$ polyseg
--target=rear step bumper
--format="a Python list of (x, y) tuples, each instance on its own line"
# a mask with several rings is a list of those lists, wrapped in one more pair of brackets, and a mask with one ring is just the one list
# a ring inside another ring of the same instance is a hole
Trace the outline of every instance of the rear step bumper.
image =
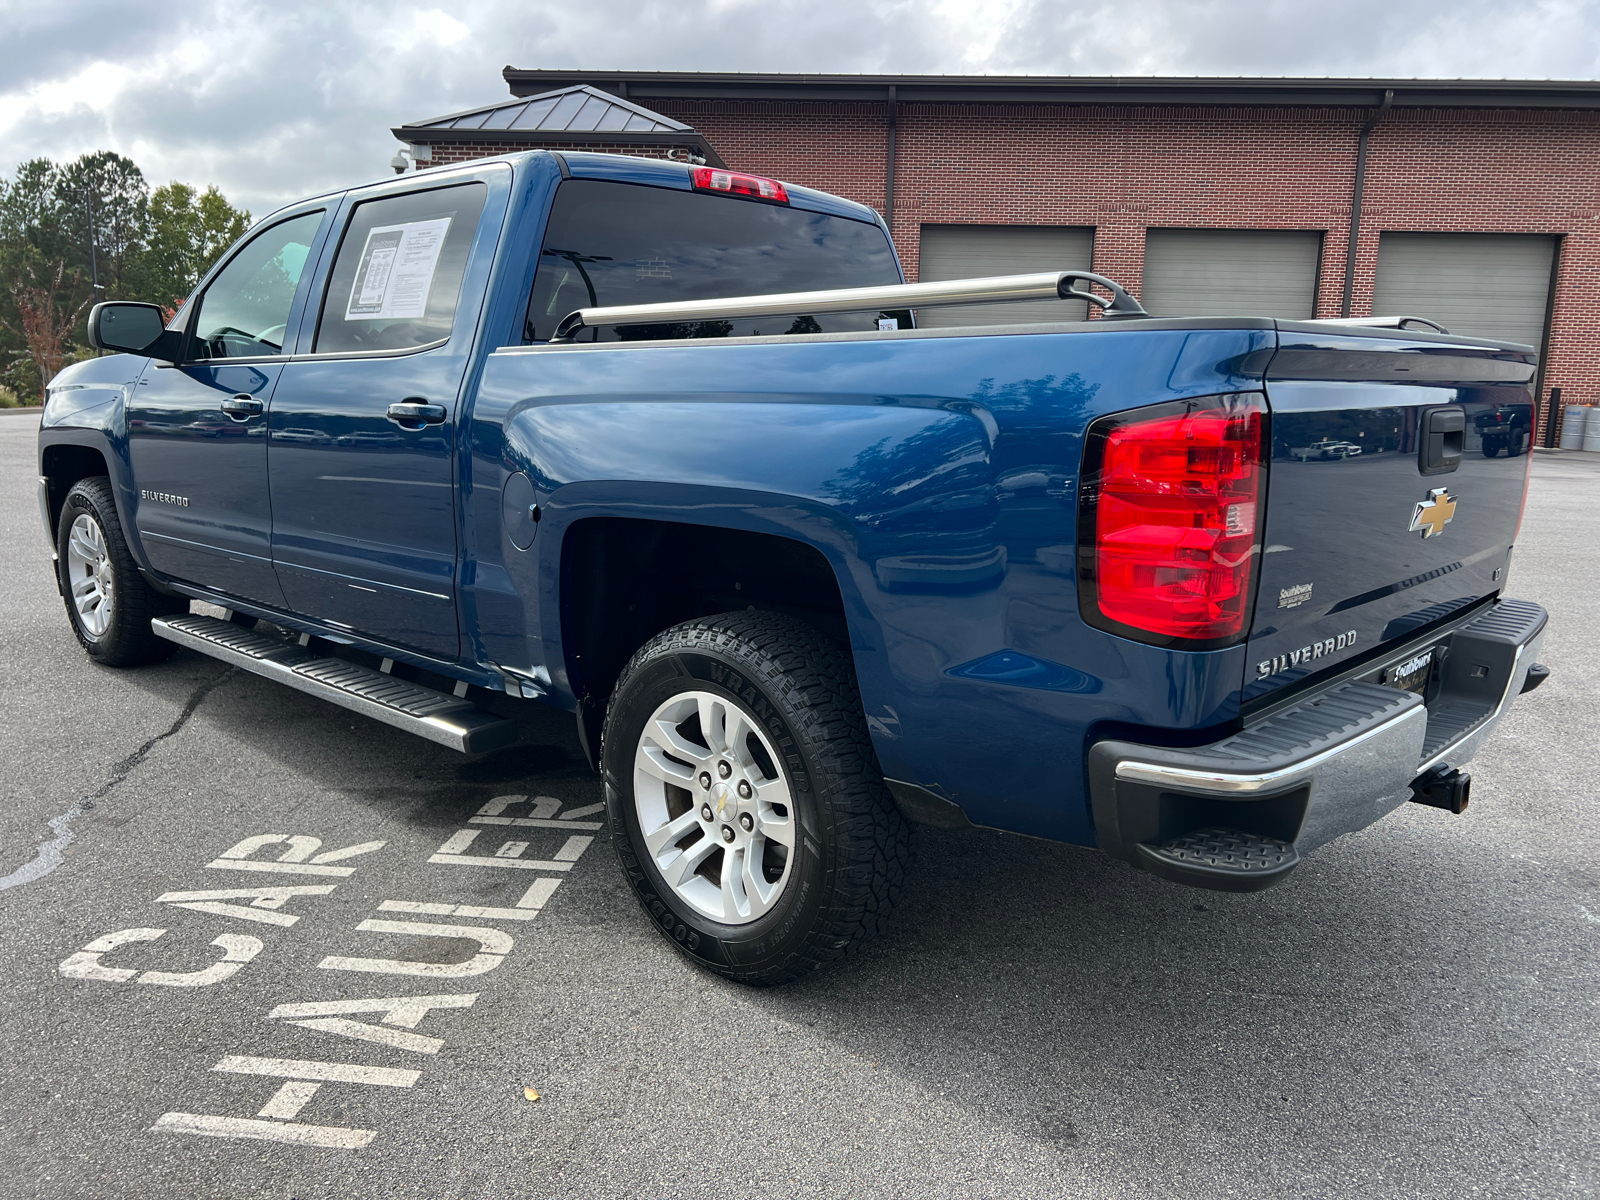
[(1506, 599), (1437, 638), (1436, 686), (1431, 700), (1378, 683), (1387, 663), (1375, 664), (1365, 678), (1337, 683), (1219, 743), (1178, 749), (1107, 740), (1090, 748), (1090, 795), (1099, 843), (1108, 853), (1169, 880), (1217, 890), (1252, 891), (1274, 885), (1295, 868), (1302, 855), (1342, 834), (1366, 827), (1412, 797), (1413, 781), (1467, 763), (1527, 683), (1543, 638), (1547, 615), (1540, 605)]
[(319, 655), (298, 645), (224, 621), (198, 614), (153, 619), (152, 629), (158, 636), (435, 742), (468, 753), (484, 752), (510, 744), (519, 736), (515, 722), (490, 714), (468, 701), (343, 660)]

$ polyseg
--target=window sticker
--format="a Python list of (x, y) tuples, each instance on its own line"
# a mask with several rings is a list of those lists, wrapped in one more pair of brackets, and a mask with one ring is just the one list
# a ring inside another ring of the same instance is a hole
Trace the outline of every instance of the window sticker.
[(423, 318), (440, 254), (451, 224), (451, 217), (426, 221), (375, 227), (369, 231), (351, 290), (344, 320), (415, 319)]

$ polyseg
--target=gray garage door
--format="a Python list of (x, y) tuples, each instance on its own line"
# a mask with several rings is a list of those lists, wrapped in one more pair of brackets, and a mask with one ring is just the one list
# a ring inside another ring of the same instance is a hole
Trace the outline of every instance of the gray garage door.
[[(1093, 228), (1085, 227), (956, 225), (923, 225), (921, 232), (919, 279), (923, 282), (1073, 269), (1092, 269)], [(1087, 304), (1043, 301), (918, 309), (918, 324), (922, 327), (948, 327), (968, 325), (991, 325), (1041, 321), (1072, 321), (1085, 319)]]
[(1453, 333), (1494, 338), (1538, 346), (1542, 343), (1555, 240), (1545, 235), (1386, 233), (1381, 234), (1373, 312), (1379, 315), (1415, 315), (1438, 321)]
[(1314, 316), (1321, 237), (1319, 232), (1187, 229), (1152, 229), (1147, 231), (1142, 301), (1148, 312), (1161, 317), (1200, 315), (1255, 315), (1302, 319)]

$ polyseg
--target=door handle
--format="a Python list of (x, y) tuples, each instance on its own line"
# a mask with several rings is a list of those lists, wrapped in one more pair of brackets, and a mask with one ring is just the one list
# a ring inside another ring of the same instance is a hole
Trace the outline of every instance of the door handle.
[(233, 420), (241, 422), (248, 421), (252, 416), (260, 414), (263, 410), (263, 402), (247, 394), (239, 394), (220, 402), (220, 409)]
[(417, 430), (429, 425), (441, 424), (446, 420), (447, 412), (444, 406), (425, 402), (419, 399), (409, 399), (388, 405), (386, 413), (388, 419), (397, 423), (403, 428)]

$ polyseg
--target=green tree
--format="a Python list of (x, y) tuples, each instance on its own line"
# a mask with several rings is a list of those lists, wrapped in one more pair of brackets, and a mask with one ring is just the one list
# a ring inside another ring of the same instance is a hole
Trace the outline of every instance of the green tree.
[(102, 287), (96, 299), (127, 298), (131, 269), (143, 250), (147, 229), (149, 190), (142, 173), (132, 160), (109, 151), (85, 155), (58, 170), (55, 189), (59, 225), (74, 264)]
[(174, 182), (155, 189), (148, 201), (145, 243), (136, 272), (139, 298), (174, 309), (182, 303), (226, 248), (243, 236), (249, 227), (250, 213), (232, 208), (214, 185), (201, 192), (189, 184)]

